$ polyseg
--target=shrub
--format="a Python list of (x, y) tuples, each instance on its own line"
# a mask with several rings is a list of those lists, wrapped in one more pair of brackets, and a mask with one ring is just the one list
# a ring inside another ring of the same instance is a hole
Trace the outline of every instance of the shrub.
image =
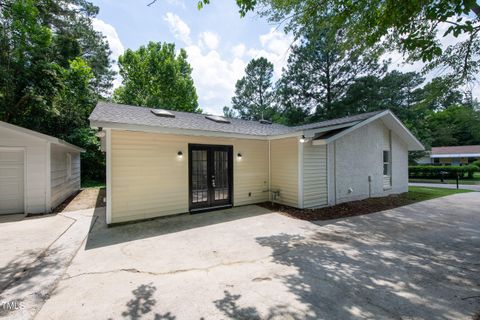
[(444, 178), (450, 178), (455, 179), (458, 173), (459, 178), (465, 178), (465, 176), (472, 177), (474, 172), (479, 171), (479, 167), (474, 165), (458, 166), (409, 166), (409, 178), (423, 178), (440, 179), (442, 176), (442, 172)]

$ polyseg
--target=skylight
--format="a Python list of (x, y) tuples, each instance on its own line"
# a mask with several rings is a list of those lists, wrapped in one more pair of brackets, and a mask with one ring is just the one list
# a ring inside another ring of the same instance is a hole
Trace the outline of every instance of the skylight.
[(212, 115), (206, 115), (205, 118), (218, 123), (230, 123), (230, 120), (227, 119), (220, 116)]
[(160, 109), (152, 109), (151, 112), (155, 115), (160, 117), (175, 118), (175, 115), (172, 113), (166, 110)]

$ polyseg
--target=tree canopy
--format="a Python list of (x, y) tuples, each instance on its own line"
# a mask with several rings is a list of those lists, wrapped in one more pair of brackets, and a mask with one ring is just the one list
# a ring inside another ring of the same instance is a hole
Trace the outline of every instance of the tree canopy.
[(83, 0), (1, 0), (0, 8), (0, 120), (61, 138), (87, 148), (91, 159), (97, 164), (102, 162), (103, 157), (98, 148), (98, 144), (86, 146), (78, 139), (74, 141), (69, 137), (81, 133), (93, 137), (93, 131), (88, 129), (88, 117), (98, 99), (106, 95), (111, 87), (113, 74), (111, 70), (110, 50), (102, 34), (95, 31), (92, 26), (92, 20), (98, 12), (98, 8)]
[(273, 82), (272, 81), (274, 68), (273, 64), (263, 57), (251, 60), (245, 69), (245, 76), (236, 82), (236, 86), (235, 95), (232, 99), (233, 114), (230, 112), (228, 108), (224, 110), (224, 114), (229, 115), (237, 114), (242, 119), (251, 120), (270, 119), (275, 115)]
[[(307, 34), (313, 29), (319, 30), (324, 29), (334, 33), (340, 30), (345, 35), (339, 45), (347, 50), (353, 46), (372, 47), (380, 44), (390, 50), (395, 49), (406, 54), (409, 60), (428, 62), (427, 69), (442, 68), (452, 80), (465, 82), (476, 79), (480, 68), (480, 6), (476, 0), (429, 0), (425, 1), (409, 0), (364, 0), (354, 1), (332, 0), (236, 0), (241, 17), (250, 11), (257, 11), (261, 16), (265, 16), (272, 22), (285, 25), (287, 31), (293, 31), (298, 37)], [(459, 41), (444, 48), (438, 39), (450, 35)], [(200, 8), (211, 0), (202, 0), (198, 2)]]
[(191, 112), (198, 112), (202, 111), (198, 107), (198, 99), (191, 74), (192, 69), (187, 60), (186, 50), (182, 49), (176, 54), (174, 44), (166, 43), (149, 42), (146, 46), (142, 46), (137, 50), (127, 49), (124, 54), (119, 57), (119, 62), (120, 74), (123, 80), (121, 86), (114, 91), (113, 98), (116, 102), (141, 106)]

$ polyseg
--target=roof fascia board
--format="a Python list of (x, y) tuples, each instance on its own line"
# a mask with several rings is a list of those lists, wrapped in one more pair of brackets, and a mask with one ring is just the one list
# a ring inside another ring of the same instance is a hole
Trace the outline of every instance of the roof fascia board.
[(79, 152), (85, 152), (85, 150), (81, 148), (69, 143), (55, 137), (51, 136), (35, 131), (14, 125), (1, 121), (0, 122), (0, 126), (1, 126), (9, 130), (11, 130), (24, 135), (29, 136), (46, 141), (60, 145), (68, 148), (73, 149)]
[(355, 121), (353, 122), (352, 122), (336, 125), (311, 129), (307, 129), (303, 131), (305, 136), (308, 137), (314, 137), (314, 135), (320, 133), (343, 128), (351, 127), (361, 122), (359, 121)]
[(480, 153), (461, 153), (457, 154), (440, 154), (430, 155), (431, 158), (448, 158), (453, 157), (451, 158), (468, 157), (480, 157)]
[(410, 138), (414, 141), (415, 147), (410, 149), (417, 150), (424, 150), (424, 147), (393, 113), (388, 110), (386, 110), (363, 121), (327, 139), (323, 140), (314, 140), (318, 143), (314, 143), (314, 145), (318, 145), (327, 144), (336, 140), (374, 121), (388, 115), (392, 116), (395, 122), (400, 125), (403, 130), (407, 133), (409, 138)]
[(269, 136), (259, 136), (255, 135), (239, 134), (216, 131), (198, 130), (187, 129), (173, 128), (157, 127), (138, 125), (104, 122), (91, 121), (90, 122), (92, 128), (96, 129), (101, 128), (108, 128), (116, 130), (127, 131), (138, 131), (154, 133), (174, 134), (181, 135), (206, 136), (214, 137), (237, 138), (257, 140), (267, 140)]

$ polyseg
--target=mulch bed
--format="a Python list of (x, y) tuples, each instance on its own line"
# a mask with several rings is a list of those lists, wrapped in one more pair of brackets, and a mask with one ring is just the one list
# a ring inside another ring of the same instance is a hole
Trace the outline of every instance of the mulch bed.
[(288, 216), (291, 217), (304, 220), (328, 220), (361, 215), (391, 209), (416, 202), (413, 200), (408, 198), (405, 193), (400, 195), (391, 195), (386, 197), (376, 198), (372, 198), (344, 203), (330, 207), (315, 209), (300, 209), (275, 203), (268, 202), (260, 203), (259, 205), (270, 210), (279, 212)]

